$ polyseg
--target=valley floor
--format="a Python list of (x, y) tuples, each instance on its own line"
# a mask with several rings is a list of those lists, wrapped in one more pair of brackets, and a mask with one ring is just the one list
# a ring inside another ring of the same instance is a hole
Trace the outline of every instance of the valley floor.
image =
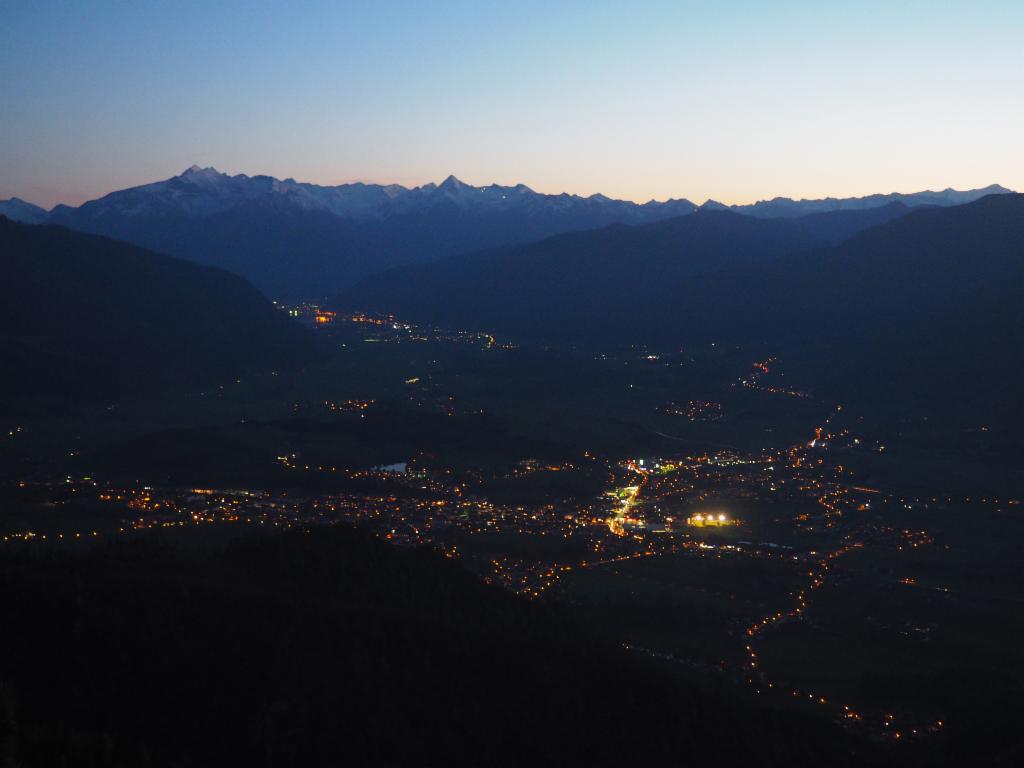
[(1024, 531), (1018, 500), (988, 488), (966, 486), (956, 474), (923, 473), (935, 485), (891, 482), (907, 459), (900, 436), (787, 380), (782, 363), (707, 350), (686, 354), (637, 349), (599, 355), (518, 350), (484, 334), (415, 328), (389, 318), (334, 318), (320, 330), (339, 351), (335, 361), (287, 380), (285, 373), (204, 393), (187, 393), (154, 424), (146, 404), (79, 414), (74, 435), (31, 417), (9, 430), (7, 455), (22, 471), (6, 479), (2, 518), (4, 559), (57, 550), (96, 552), (117, 541), (144, 543), (156, 536), (186, 550), (216, 548), (239, 536), (357, 526), (400, 548), (427, 547), (527, 600), (564, 612), (624, 658), (653, 665), (706, 694), (836, 725), (848, 738), (900, 763), (984, 752), (997, 761), (1020, 750), (1015, 700), (1022, 691), (1024, 660), (1015, 638), (1024, 625), (1016, 547)]

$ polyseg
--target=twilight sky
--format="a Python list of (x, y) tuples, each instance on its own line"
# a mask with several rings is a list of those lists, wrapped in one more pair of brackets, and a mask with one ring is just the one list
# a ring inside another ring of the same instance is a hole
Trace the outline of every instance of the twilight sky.
[(431, 2), (427, 0), (356, 2), (61, 2), (6, 0), (0, 24), (0, 200), (14, 195), (45, 206), (80, 202), (112, 190), (169, 177), (196, 163), (233, 173), (266, 174), (325, 184), (364, 180), (417, 184), (454, 174), (471, 184), (524, 182), (540, 192), (603, 193), (636, 200), (673, 197), (743, 203), (778, 195), (804, 198), (1001, 184), (1024, 190), (1024, 1), (899, 0), (732, 2), (553, 2)]

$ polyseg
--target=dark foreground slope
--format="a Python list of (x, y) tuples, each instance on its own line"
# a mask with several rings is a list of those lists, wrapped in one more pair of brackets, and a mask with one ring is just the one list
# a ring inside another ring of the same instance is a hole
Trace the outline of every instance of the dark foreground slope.
[(141, 542), (84, 554), (6, 554), (0, 557), (0, 598), (9, 630), (0, 641), (0, 753), (17, 765), (134, 766), (284, 766), (434, 764), (512, 765), (614, 764), (671, 765), (751, 764), (797, 766), (855, 764), (854, 749), (839, 729), (793, 714), (774, 713), (701, 694), (681, 684), (673, 675), (588, 638), (554, 610), (484, 585), (455, 563), (425, 551), (397, 551), (357, 531), (339, 528), (245, 540), (220, 551), (183, 553)]
[(25, 226), (0, 217), (0, 267), (4, 275), (0, 310), (0, 356), (4, 370), (0, 391), (7, 397), (55, 397), (70, 401), (101, 398), (108, 400), (176, 385), (193, 385), (234, 376), (250, 367), (276, 367), (303, 359), (311, 351), (307, 334), (290, 322), (244, 279), (218, 269), (203, 267), (106, 238), (82, 234), (53, 226)]

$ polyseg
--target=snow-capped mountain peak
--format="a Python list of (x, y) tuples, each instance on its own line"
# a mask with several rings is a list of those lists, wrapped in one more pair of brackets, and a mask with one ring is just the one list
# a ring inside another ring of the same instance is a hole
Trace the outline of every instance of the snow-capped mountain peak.
[(215, 168), (211, 166), (204, 168), (196, 164), (193, 164), (179, 175), (184, 176), (204, 176), (208, 177), (213, 176), (221, 176), (225, 175), (220, 172)]

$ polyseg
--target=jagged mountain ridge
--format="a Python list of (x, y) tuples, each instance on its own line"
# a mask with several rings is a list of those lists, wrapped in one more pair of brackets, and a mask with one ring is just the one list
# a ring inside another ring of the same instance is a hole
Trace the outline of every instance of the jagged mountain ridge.
[(204, 168), (194, 165), (176, 177), (114, 192), (75, 208), (59, 205), (49, 214), (56, 218), (87, 214), (136, 216), (173, 211), (200, 218), (222, 212), (242, 203), (258, 201), (271, 205), (271, 201), (309, 211), (322, 211), (353, 220), (381, 219), (444, 203), (452, 203), (464, 210), (506, 210), (524, 206), (543, 206), (564, 211), (599, 208), (617, 211), (625, 220), (645, 220), (657, 210), (666, 210), (672, 215), (691, 211), (696, 207), (687, 200), (652, 201), (643, 205), (596, 195), (585, 197), (567, 194), (553, 195), (538, 193), (523, 184), (512, 186), (493, 185), (476, 187), (450, 176), (440, 184), (431, 183), (410, 188), (399, 185), (370, 184), (359, 182), (330, 186), (299, 182), (291, 178), (281, 180), (265, 175), (225, 174), (211, 167)]
[(641, 205), (599, 196), (543, 195), (523, 185), (473, 187), (451, 176), (439, 185), (429, 184), (414, 188), (358, 183), (327, 187), (264, 176), (228, 175), (211, 168), (191, 167), (176, 178), (115, 192), (76, 208), (58, 205), (45, 220), (90, 233), (105, 235), (242, 274), (270, 296), (289, 300), (331, 296), (365, 275), (394, 266), (428, 262), (444, 256), (537, 239), (567, 231), (590, 229), (613, 223), (644, 223), (690, 212), (696, 207), (686, 199)]
[[(596, 229), (613, 224), (643, 225), (694, 212), (698, 207), (684, 199), (638, 203), (605, 197), (539, 193), (522, 184), (473, 187), (451, 175), (441, 183), (412, 187), (359, 183), (325, 186), (262, 175), (231, 175), (194, 165), (181, 174), (161, 181), (117, 191), (75, 207), (60, 205), (49, 212), (15, 198), (0, 203), (0, 212), (22, 223), (54, 223), (85, 232), (104, 235), (243, 275), (269, 296), (289, 300), (334, 296), (364, 277), (393, 267), (429, 263), (448, 256), (536, 241), (567, 232)], [(947, 192), (904, 195), (881, 195), (849, 200), (787, 201), (779, 198), (750, 206), (734, 206), (732, 210), (761, 218), (790, 217), (803, 213), (852, 213), (895, 205), (946, 205), (978, 196), (983, 190)], [(709, 202), (707, 208), (726, 207)]]

